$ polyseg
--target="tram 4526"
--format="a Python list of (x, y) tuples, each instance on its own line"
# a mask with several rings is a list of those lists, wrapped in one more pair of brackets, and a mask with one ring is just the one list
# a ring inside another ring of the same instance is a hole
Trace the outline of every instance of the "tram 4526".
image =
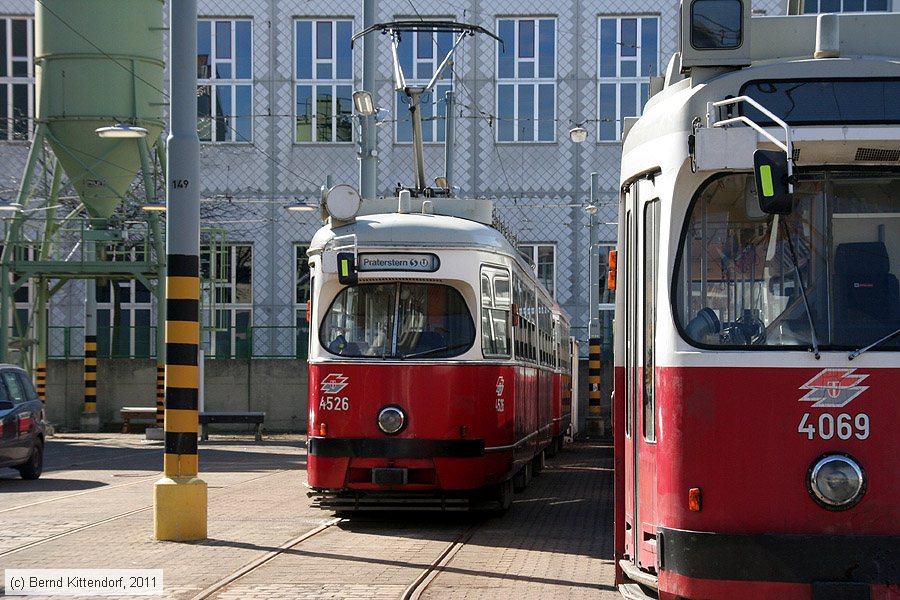
[(681, 12), (682, 43), (639, 118), (625, 124), (621, 182), (615, 336), (616, 550), (619, 588), (630, 597), (756, 600), (897, 599), (900, 595), (900, 483), (897, 391), (900, 387), (900, 39), (900, 13), (751, 17), (748, 1), (684, 0)]
[(494, 226), (490, 200), (411, 197), (405, 189), (398, 198), (367, 200), (361, 204), (350, 186), (335, 186), (326, 198), (330, 222), (314, 236), (309, 251), (312, 282), (310, 320), (308, 481), (316, 505), (333, 510), (509, 508), (514, 489), (524, 487), (534, 473), (542, 468), (545, 454), (560, 447), (571, 417), (571, 361), (568, 320), (536, 278), (532, 268)]

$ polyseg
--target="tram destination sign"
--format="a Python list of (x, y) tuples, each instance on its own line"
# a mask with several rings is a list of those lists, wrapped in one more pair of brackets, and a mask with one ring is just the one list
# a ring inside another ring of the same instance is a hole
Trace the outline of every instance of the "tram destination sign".
[(367, 271), (400, 271), (433, 272), (437, 271), (440, 265), (440, 260), (435, 254), (379, 253), (360, 253), (358, 257), (358, 270), (362, 272)]

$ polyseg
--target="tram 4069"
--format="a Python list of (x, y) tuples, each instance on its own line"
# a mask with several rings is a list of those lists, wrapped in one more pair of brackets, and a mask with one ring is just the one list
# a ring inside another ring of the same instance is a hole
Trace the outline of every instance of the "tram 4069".
[(728, 599), (887, 599), (900, 597), (900, 443), (897, 400), (900, 383), (900, 94), (900, 13), (752, 16), (749, 1), (684, 0), (681, 12), (681, 47), (651, 95), (642, 116), (625, 123), (620, 198), (615, 335), (616, 553), (619, 588), (629, 597)]
[(559, 448), (571, 417), (571, 361), (568, 319), (534, 275), (533, 270), (493, 223), (490, 200), (411, 197), (405, 189), (398, 198), (367, 200), (361, 204), (349, 186), (335, 186), (327, 196), (331, 219), (313, 238), (309, 251), (312, 278), (309, 362), (308, 481), (316, 505), (333, 510), (398, 509), (448, 510), (481, 507), (504, 510), (509, 507), (514, 489), (523, 487), (543, 465), (544, 455)]

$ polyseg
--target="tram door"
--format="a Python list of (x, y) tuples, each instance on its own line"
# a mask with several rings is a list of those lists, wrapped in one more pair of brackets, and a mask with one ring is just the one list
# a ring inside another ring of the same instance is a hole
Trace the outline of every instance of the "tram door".
[(655, 571), (657, 559), (656, 534), (657, 517), (656, 452), (657, 429), (656, 424), (655, 338), (658, 301), (660, 201), (655, 198), (651, 181), (642, 180), (634, 183), (626, 193), (625, 234), (626, 273), (625, 308), (625, 388), (625, 458), (626, 514), (625, 549), (632, 562), (641, 569)]

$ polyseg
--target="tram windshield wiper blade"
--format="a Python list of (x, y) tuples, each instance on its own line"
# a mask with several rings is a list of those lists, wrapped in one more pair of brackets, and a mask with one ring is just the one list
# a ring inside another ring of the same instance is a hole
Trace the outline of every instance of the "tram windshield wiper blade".
[[(816, 359), (820, 359), (820, 355), (814, 320), (812, 316), (804, 283), (803, 283), (799, 265), (791, 236), (791, 233), (786, 219), (780, 219), (782, 225), (788, 242), (790, 256), (795, 272), (798, 285), (800, 289), (803, 302), (810, 327), (812, 350)], [(779, 218), (777, 214), (775, 218)]]
[(463, 347), (467, 347), (470, 343), (462, 343), (458, 344), (441, 346), (418, 352), (408, 354), (400, 355), (399, 358), (404, 359), (425, 356), (438, 352), (451, 350)]
[(885, 336), (866, 346), (856, 350), (852, 352), (848, 355), (848, 360), (853, 360), (863, 353), (875, 347), (900, 335), (900, 329), (897, 330)]

